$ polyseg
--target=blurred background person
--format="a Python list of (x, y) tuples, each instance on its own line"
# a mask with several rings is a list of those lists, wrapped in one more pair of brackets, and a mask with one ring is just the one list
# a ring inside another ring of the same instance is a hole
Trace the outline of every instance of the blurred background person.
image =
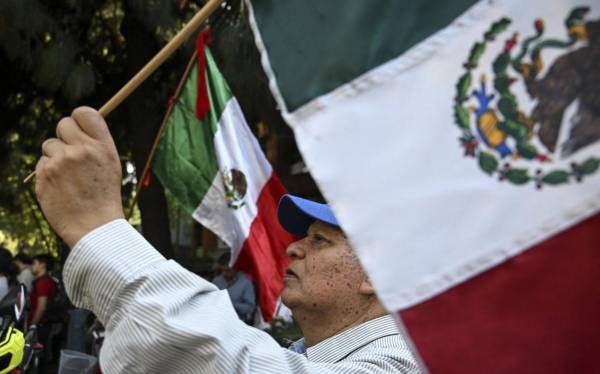
[(254, 321), (254, 314), (256, 310), (256, 295), (254, 287), (251, 281), (242, 273), (230, 267), (229, 263), (231, 258), (229, 253), (224, 253), (217, 261), (219, 275), (214, 278), (213, 282), (219, 289), (228, 291), (232, 303), (236, 312), (241, 320), (248, 324), (252, 325)]
[(56, 289), (56, 285), (49, 273), (53, 266), (55, 260), (49, 255), (43, 254), (32, 257), (32, 272), (35, 278), (30, 296), (31, 313), (30, 316), (30, 329), (37, 329), (38, 337), (38, 341), (44, 345), (44, 352), (41, 356), (39, 371), (45, 373), (48, 356), (51, 356), (51, 349), (49, 349), (51, 325), (48, 320), (47, 311), (54, 297)]
[(20, 284), (24, 284), (28, 292), (31, 292), (34, 278), (31, 267), (32, 265), (32, 259), (24, 253), (20, 252), (14, 257), (13, 262), (18, 269), (17, 282)]
[(14, 282), (10, 281), (14, 274), (12, 262), (12, 254), (5, 248), (0, 246), (0, 300), (9, 292), (10, 284)]
[(38, 328), (47, 321), (47, 309), (53, 299), (55, 291), (55, 283), (49, 273), (53, 266), (54, 260), (50, 255), (43, 255), (35, 255), (32, 260), (32, 272), (35, 277), (35, 280), (30, 294), (31, 312), (31, 324), (38, 325)]

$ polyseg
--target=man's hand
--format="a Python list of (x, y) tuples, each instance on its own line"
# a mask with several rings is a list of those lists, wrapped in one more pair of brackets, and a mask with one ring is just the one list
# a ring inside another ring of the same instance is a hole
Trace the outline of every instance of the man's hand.
[(121, 198), (121, 166), (115, 145), (106, 123), (100, 114), (92, 108), (81, 107), (74, 110), (71, 116), (61, 119), (56, 130), (57, 138), (47, 139), (42, 146), (42, 155), (36, 167), (36, 193), (43, 212), (50, 224), (69, 246), (73, 247), (83, 236), (92, 230), (112, 220), (124, 217)]

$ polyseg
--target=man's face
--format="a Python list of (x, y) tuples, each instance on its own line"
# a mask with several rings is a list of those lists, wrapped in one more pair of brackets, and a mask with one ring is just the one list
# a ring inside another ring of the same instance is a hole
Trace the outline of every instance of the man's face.
[(37, 260), (33, 260), (32, 267), (32, 274), (35, 276), (37, 276), (41, 274), (45, 268), (45, 264), (44, 263)]
[(290, 245), (287, 250), (287, 254), (292, 259), (284, 278), (285, 287), (282, 293), (282, 301), (293, 310), (298, 307), (307, 309), (320, 310), (329, 310), (350, 307), (355, 304), (360, 297), (359, 288), (364, 278), (364, 273), (358, 261), (353, 254), (349, 244), (342, 231), (332, 226), (319, 221), (317, 221), (310, 226), (306, 237)]
[(16, 265), (19, 270), (20, 271), (24, 269), (25, 268), (25, 264), (21, 261), (19, 260), (15, 260), (13, 261), (15, 265)]
[(219, 267), (220, 271), (220, 272), (227, 281), (231, 281), (234, 278), (235, 274), (235, 270), (233, 269), (228, 265), (222, 265)]

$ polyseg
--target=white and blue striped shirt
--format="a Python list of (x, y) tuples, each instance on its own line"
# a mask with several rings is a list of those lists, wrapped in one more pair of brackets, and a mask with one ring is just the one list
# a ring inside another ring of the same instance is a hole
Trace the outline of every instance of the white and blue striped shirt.
[(304, 350), (301, 343), (293, 345), (297, 352), (282, 348), (267, 333), (246, 325), (238, 319), (226, 291), (220, 291), (211, 283), (186, 270), (175, 262), (164, 258), (124, 220), (115, 220), (93, 231), (80, 240), (73, 249), (65, 265), (64, 276), (66, 290), (75, 305), (93, 311), (106, 327), (106, 336), (100, 357), (103, 373), (325, 373), (420, 373), (417, 364), (391, 316), (380, 317), (342, 332)]

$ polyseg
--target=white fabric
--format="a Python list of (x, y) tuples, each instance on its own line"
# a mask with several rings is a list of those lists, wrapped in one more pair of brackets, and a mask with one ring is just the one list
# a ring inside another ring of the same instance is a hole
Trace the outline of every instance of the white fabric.
[(23, 284), (25, 285), (28, 292), (31, 292), (32, 287), (34, 278), (30, 267), (26, 267), (22, 270), (21, 270), (17, 278), (18, 283)]
[[(492, 81), (491, 63), (514, 32), (520, 31), (520, 41), (534, 32), (533, 21), (541, 17), (546, 24), (545, 38), (566, 39), (564, 20), (572, 8), (583, 3), (593, 4), (587, 20), (599, 19), (600, 6), (591, 2), (555, 1), (549, 7), (547, 1), (480, 1), (452, 24), (397, 58), (291, 113), (284, 112), (284, 116), (293, 129), (297, 142), (308, 167), (352, 242), (382, 301), (389, 310), (400, 310), (422, 302), (488, 269), (597, 212), (600, 208), (600, 171), (581, 182), (545, 187), (538, 191), (533, 182), (521, 187), (486, 175), (479, 167), (476, 159), (464, 156), (458, 140), (461, 134), (455, 125), (453, 108), (456, 83), (465, 70), (463, 66), (474, 43), (482, 40), (490, 25), (506, 15), (513, 19), (511, 26), (489, 45), (474, 75), (476, 81), (484, 71)], [(600, 156), (600, 144), (596, 143), (565, 159), (553, 154), (553, 162), (538, 166), (546, 172), (555, 169), (570, 169), (569, 164)], [(281, 108), (285, 107), (268, 60), (268, 54), (253, 20), (255, 35), (271, 85)], [(522, 83), (515, 83), (513, 88), (523, 111), (529, 113), (535, 103), (528, 98)], [(548, 50), (542, 53), (547, 65), (564, 50)], [(532, 168), (534, 161), (525, 164)]]
[(0, 301), (5, 296), (7, 295), (9, 291), (8, 280), (6, 276), (2, 275), (0, 275)]
[[(219, 172), (215, 177), (211, 186), (193, 215), (195, 219), (218, 235), (231, 249), (231, 264), (235, 263), (244, 242), (249, 234), (251, 225), (257, 214), (257, 208), (256, 203), (262, 189), (272, 174), (271, 166), (261, 150), (257, 140), (248, 127), (243, 114), (236, 99), (232, 98), (227, 104), (218, 123), (218, 129), (214, 136), (215, 150), (219, 167)], [(223, 173), (232, 169), (236, 169), (242, 172), (245, 176), (247, 184), (247, 191), (244, 199), (244, 205), (236, 209), (230, 208), (225, 199), (225, 190), (223, 180)]]
[(70, 298), (77, 307), (91, 310), (106, 327), (106, 335), (100, 355), (101, 370), (106, 374), (223, 373), (262, 373), (349, 374), (420, 373), (417, 365), (391, 316), (380, 317), (335, 335), (309, 348), (305, 356), (280, 347), (274, 339), (264, 332), (246, 325), (238, 319), (226, 291), (220, 291), (211, 283), (186, 270), (173, 261), (166, 260), (134, 229), (125, 220), (119, 219), (103, 225), (82, 238), (71, 251), (64, 268), (65, 288)]

